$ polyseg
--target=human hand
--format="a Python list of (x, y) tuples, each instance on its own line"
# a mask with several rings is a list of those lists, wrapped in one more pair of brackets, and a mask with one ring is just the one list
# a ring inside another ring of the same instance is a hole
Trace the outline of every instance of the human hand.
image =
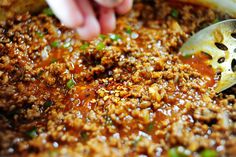
[[(115, 29), (116, 24), (116, 20), (115, 13), (122, 14), (127, 13), (132, 7), (133, 0), (46, 0), (54, 12), (55, 15), (59, 18), (62, 23), (69, 27), (76, 29), (80, 36), (84, 40), (90, 40), (95, 38), (101, 33), (105, 34), (111, 32)], [(98, 10), (94, 10), (94, 5), (96, 5)], [(95, 12), (99, 12), (97, 17)]]

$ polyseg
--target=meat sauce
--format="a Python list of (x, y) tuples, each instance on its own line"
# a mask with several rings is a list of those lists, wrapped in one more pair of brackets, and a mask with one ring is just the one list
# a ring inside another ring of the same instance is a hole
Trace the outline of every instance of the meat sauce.
[(180, 57), (182, 58), (180, 59), (184, 62), (182, 63), (188, 64), (195, 69), (204, 76), (206, 76), (207, 81), (208, 79), (207, 86), (209, 87), (213, 87), (215, 85), (216, 81), (216, 74), (212, 67), (206, 63), (210, 59), (209, 56), (203, 53), (199, 53), (195, 55), (194, 55), (189, 58)]
[[(103, 35), (93, 41), (88, 42), (80, 41), (78, 36), (75, 32), (64, 27), (53, 17), (49, 17), (43, 14), (32, 16), (27, 14), (19, 16), (16, 20), (9, 20), (7, 24), (1, 27), (3, 38), (9, 39), (11, 43), (0, 43), (0, 76), (1, 80), (0, 89), (0, 122), (4, 125), (0, 126), (0, 155), (17, 156), (21, 155), (32, 156), (130, 156), (171, 156), (181, 154), (187, 156), (198, 156), (205, 152), (222, 155), (235, 154), (235, 136), (233, 132), (235, 121), (235, 96), (225, 94), (224, 97), (219, 97), (214, 93), (215, 73), (206, 63), (208, 57), (202, 54), (193, 56), (187, 59), (178, 56), (178, 49), (187, 38), (190, 32), (198, 30), (200, 21), (204, 24), (212, 23), (218, 14), (200, 7), (196, 12), (193, 6), (184, 4), (180, 11), (178, 6), (162, 1), (158, 1), (153, 5), (137, 3), (130, 14), (118, 18), (116, 31), (111, 34)], [(172, 14), (173, 10), (178, 11), (178, 17)]]

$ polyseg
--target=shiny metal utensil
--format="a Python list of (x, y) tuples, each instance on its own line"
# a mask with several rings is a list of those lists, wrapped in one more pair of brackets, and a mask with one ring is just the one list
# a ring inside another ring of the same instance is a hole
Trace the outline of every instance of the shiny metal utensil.
[(184, 57), (193, 55), (199, 53), (203, 52), (209, 55), (210, 59), (207, 62), (208, 65), (211, 65), (215, 72), (220, 73), (220, 77), (218, 82), (216, 88), (215, 87), (216, 92), (220, 92), (231, 87), (236, 84), (236, 19), (230, 19), (232, 20), (227, 20), (217, 23), (206, 28), (200, 31), (194, 35), (181, 47), (180, 51)]

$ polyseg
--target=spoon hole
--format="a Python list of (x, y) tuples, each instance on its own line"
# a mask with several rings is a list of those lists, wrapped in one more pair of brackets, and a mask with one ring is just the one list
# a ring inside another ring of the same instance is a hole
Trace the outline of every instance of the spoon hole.
[(231, 35), (235, 40), (236, 38), (236, 33), (232, 33)]
[(221, 80), (221, 74), (222, 72), (221, 71), (217, 71), (216, 73), (215, 80), (219, 80), (217, 81)]
[(218, 63), (222, 63), (226, 60), (224, 59), (226, 58), (222, 57), (218, 59)]
[(212, 60), (213, 58), (211, 55), (206, 52), (202, 51), (201, 52), (202, 55), (207, 57), (207, 59)]
[(219, 49), (225, 51), (229, 50), (228, 49), (227, 46), (224, 45), (224, 44), (217, 42), (215, 42), (215, 46)]
[(236, 59), (233, 59), (231, 63), (231, 68), (233, 72), (236, 72)]
[(236, 53), (236, 47), (234, 50), (234, 53)]

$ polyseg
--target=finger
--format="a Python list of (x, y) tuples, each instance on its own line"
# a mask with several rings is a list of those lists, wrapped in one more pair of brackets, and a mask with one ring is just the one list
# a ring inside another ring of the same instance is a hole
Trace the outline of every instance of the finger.
[(100, 15), (99, 20), (101, 28), (101, 32), (104, 34), (112, 32), (115, 29), (116, 25), (116, 19), (114, 9), (110, 8), (108, 8), (100, 6)]
[(76, 27), (81, 26), (79, 25), (83, 24), (83, 17), (74, 0), (47, 0), (47, 1), (49, 5), (52, 9), (54, 13), (59, 19), (62, 23), (69, 27), (75, 28)]
[(96, 2), (105, 7), (109, 7), (110, 8), (118, 6), (123, 0), (95, 0)]
[(119, 14), (124, 14), (128, 12), (130, 9), (131, 11), (131, 9), (133, 5), (133, 0), (124, 0), (120, 5), (116, 7), (116, 12)]
[(84, 40), (91, 40), (97, 37), (100, 33), (100, 27), (98, 22), (96, 18), (90, 17), (89, 17), (85, 19), (85, 22), (83, 26), (78, 28), (77, 29), (78, 34), (79, 34), (81, 39)]
[(81, 39), (86, 40), (91, 40), (98, 36), (100, 33), (100, 26), (98, 21), (93, 10), (91, 3), (90, 4), (89, 0), (77, 0), (76, 2), (82, 13), (84, 18), (84, 24), (78, 28), (77, 27), (77, 31), (79, 34)]

